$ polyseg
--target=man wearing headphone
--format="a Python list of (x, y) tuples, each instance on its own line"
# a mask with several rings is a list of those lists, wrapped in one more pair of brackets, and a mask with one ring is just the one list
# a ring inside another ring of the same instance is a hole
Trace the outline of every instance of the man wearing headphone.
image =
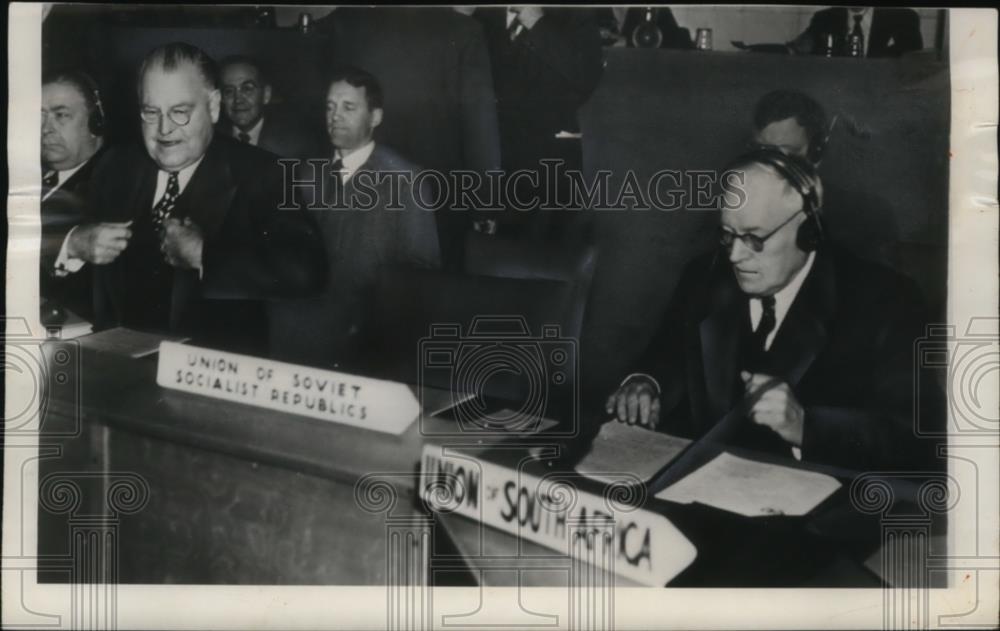
[[(697, 438), (712, 430), (713, 441), (860, 471), (886, 467), (919, 468), (926, 465), (932, 447), (914, 436), (913, 347), (925, 333), (919, 295), (912, 282), (883, 267), (857, 259), (825, 243), (818, 202), (819, 178), (809, 161), (765, 147), (737, 159), (725, 173), (719, 251), (709, 260), (696, 260), (681, 279), (665, 321), (638, 367), (607, 400), (605, 411), (623, 422)], [(921, 392), (922, 413), (934, 412), (935, 396), (924, 387)], [(732, 426), (718, 432), (716, 423)]]
[(772, 147), (790, 155), (794, 155), (807, 159), (814, 165), (819, 165), (830, 130), (827, 125), (826, 116), (823, 108), (816, 100), (801, 92), (789, 90), (776, 90), (763, 95), (755, 106), (753, 114), (753, 143), (759, 147)]
[(81, 225), (90, 184), (91, 173), (104, 144), (104, 113), (99, 91), (93, 80), (83, 72), (70, 71), (50, 74), (43, 79), (41, 118), (41, 150), (42, 172), (41, 207), (42, 232), (41, 253), (41, 296), (88, 319), (92, 307), (89, 273), (76, 274), (86, 262), (104, 263), (114, 259), (127, 242), (129, 231), (125, 225), (111, 224)]

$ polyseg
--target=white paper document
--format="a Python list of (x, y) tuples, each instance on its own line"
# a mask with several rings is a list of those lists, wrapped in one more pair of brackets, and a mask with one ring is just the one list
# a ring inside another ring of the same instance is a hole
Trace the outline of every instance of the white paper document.
[(575, 466), (577, 472), (590, 478), (609, 483), (621, 480), (620, 474), (625, 473), (633, 474), (646, 483), (690, 444), (690, 440), (615, 421), (605, 422), (592, 444), (590, 452)]
[(740, 458), (728, 453), (723, 453), (673, 485), (656, 494), (657, 498), (680, 503), (697, 502), (746, 516), (782, 515), (799, 516), (807, 514), (841, 486), (840, 482), (828, 475)]

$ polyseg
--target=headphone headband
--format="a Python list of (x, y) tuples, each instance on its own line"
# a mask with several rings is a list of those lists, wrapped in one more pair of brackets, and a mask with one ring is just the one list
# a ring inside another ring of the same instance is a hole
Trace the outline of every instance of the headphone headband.
[(758, 164), (771, 167), (789, 184), (799, 193), (803, 200), (803, 210), (808, 220), (800, 225), (797, 240), (799, 247), (805, 251), (815, 250), (824, 237), (820, 215), (822, 210), (821, 191), (821, 180), (813, 164), (800, 157), (786, 154), (775, 148), (763, 147), (747, 153), (733, 161), (727, 171), (737, 170), (753, 164)]

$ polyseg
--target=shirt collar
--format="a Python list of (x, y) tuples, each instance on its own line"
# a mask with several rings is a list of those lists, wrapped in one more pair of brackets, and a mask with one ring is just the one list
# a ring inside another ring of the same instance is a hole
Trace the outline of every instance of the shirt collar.
[[(90, 158), (70, 169), (60, 171), (56, 170), (58, 180), (56, 185), (49, 189), (42, 200), (46, 199), (63, 186), (63, 184), (76, 174), (81, 168), (89, 162)], [(47, 169), (43, 174), (48, 173), (51, 169)]]
[(774, 294), (775, 302), (775, 331), (783, 320), (795, 298), (800, 290), (813, 265), (816, 255), (815, 251), (809, 253), (806, 263), (803, 266), (786, 286)]
[(249, 131), (245, 132), (234, 125), (232, 126), (233, 133), (233, 137), (238, 139), (240, 133), (247, 133), (250, 138), (250, 143), (256, 146), (259, 145), (259, 140), (264, 120), (263, 115)]
[[(178, 172), (178, 196), (184, 191), (191, 178), (198, 167), (204, 159), (204, 154), (197, 161), (185, 167)], [(157, 187), (154, 196), (154, 203), (161, 198), (165, 192), (170, 173), (159, 169), (157, 179)]]
[(343, 166), (342, 170), (343, 180), (346, 182), (370, 157), (374, 149), (375, 145), (374, 141), (369, 141), (367, 144), (354, 151), (346, 156), (342, 155), (339, 149), (335, 152), (335, 157), (341, 159)]

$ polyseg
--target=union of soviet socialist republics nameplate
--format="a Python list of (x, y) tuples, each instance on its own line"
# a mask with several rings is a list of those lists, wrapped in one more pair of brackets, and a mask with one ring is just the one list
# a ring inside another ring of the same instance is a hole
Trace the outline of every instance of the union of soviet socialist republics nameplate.
[(369, 378), (171, 342), (164, 342), (160, 345), (157, 376), (157, 384), (163, 387), (337, 423), (351, 425), (395, 435), (403, 433), (416, 419), (420, 411), (419, 403), (409, 387), (401, 383)]

